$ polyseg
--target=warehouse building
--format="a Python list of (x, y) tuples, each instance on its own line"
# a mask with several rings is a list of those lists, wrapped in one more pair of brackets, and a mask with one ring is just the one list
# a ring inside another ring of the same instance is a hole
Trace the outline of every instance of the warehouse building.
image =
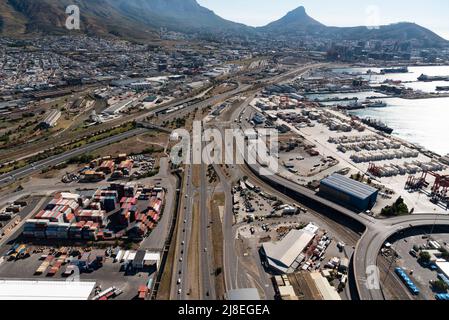
[(92, 292), (96, 284), (95, 282), (63, 281), (52, 281), (30, 280), (0, 280), (0, 300), (87, 300)]
[(122, 112), (131, 107), (131, 106), (134, 101), (133, 99), (127, 99), (122, 101), (121, 101), (110, 106), (101, 113), (104, 115), (110, 115), (108, 116), (116, 115)]
[(291, 230), (281, 241), (275, 242), (264, 243), (260, 250), (262, 257), (264, 257), (264, 264), (267, 268), (272, 270), (276, 273), (284, 274), (294, 272), (305, 258), (306, 257), (302, 254), (305, 249), (307, 249), (312, 242), (318, 230), (318, 227), (312, 224), (310, 224), (301, 230)]
[(378, 193), (377, 189), (339, 174), (335, 174), (322, 180), (320, 184), (320, 195), (328, 199), (351, 209), (351, 210), (364, 211), (371, 209), (376, 204)]
[(46, 118), (41, 122), (39, 126), (43, 129), (48, 129), (56, 126), (58, 121), (60, 118), (62, 114), (61, 113), (59, 110), (53, 110), (51, 111), (50, 111)]
[(342, 300), (336, 288), (331, 285), (325, 276), (321, 273), (316, 271), (314, 272), (310, 272), (300, 271), (302, 272), (297, 272), (286, 275), (278, 275), (273, 278), (274, 287), (277, 297), (283, 300)]

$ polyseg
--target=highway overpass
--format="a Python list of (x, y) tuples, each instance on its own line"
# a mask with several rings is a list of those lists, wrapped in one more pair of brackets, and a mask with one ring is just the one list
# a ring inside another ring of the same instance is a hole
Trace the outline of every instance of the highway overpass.
[(377, 257), (383, 245), (390, 237), (399, 232), (410, 229), (429, 226), (444, 226), (449, 227), (449, 215), (419, 214), (397, 217), (389, 219), (381, 220), (373, 218), (361, 213), (354, 212), (319, 196), (315, 192), (286, 179), (275, 174), (269, 175), (260, 175), (262, 169), (267, 170), (259, 164), (247, 164), (251, 171), (268, 184), (287, 195), (303, 203), (318, 212), (324, 214), (338, 222), (342, 223), (356, 231), (363, 232), (362, 236), (356, 246), (352, 260), (353, 279), (355, 279), (355, 286), (359, 300), (385, 300), (380, 283), (379, 286), (370, 286), (370, 281), (369, 276), (371, 271), (371, 267), (377, 265)]

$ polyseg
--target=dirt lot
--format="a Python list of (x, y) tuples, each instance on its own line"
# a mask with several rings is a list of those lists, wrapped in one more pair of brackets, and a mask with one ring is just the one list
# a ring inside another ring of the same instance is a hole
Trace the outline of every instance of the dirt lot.
[[(142, 152), (145, 148), (154, 148), (157, 153), (162, 153), (168, 140), (168, 135), (161, 133), (144, 133), (146, 134), (139, 135), (115, 144), (96, 150), (95, 154), (100, 156), (113, 155), (124, 153), (129, 154)], [(154, 154), (153, 157), (157, 157), (157, 154)]]

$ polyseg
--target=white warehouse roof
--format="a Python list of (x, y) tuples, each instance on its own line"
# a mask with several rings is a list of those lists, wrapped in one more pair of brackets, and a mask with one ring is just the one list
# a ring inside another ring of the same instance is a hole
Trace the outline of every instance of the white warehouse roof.
[[(316, 227), (309, 226), (301, 230), (291, 230), (281, 241), (277, 242), (264, 243), (263, 246), (266, 256), (272, 266), (284, 272), (286, 272), (299, 256), (307, 247), (313, 239), (318, 228)], [(311, 232), (312, 229), (315, 232)]]
[(60, 281), (9, 280), (0, 280), (0, 300), (88, 300), (89, 297), (95, 286), (95, 282)]
[(324, 300), (341, 300), (341, 298), (337, 291), (335, 287), (331, 286), (327, 279), (322, 276), (319, 272), (312, 272), (310, 275), (311, 277), (314, 281), (317, 288)]
[(440, 270), (445, 276), (449, 278), (449, 262), (446, 261), (442, 259), (438, 260), (437, 259), (436, 263), (435, 263)]

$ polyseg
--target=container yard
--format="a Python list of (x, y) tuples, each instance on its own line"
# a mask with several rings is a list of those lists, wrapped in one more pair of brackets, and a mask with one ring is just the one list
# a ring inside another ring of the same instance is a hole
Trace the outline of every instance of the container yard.
[[(156, 159), (145, 155), (139, 155), (129, 156), (125, 154), (122, 154), (115, 157), (108, 156), (92, 160), (89, 165), (81, 169), (75, 174), (81, 182), (87, 183), (98, 182), (108, 179), (109, 181), (120, 180), (128, 180), (142, 178), (154, 173)], [(71, 182), (74, 180), (64, 177), (62, 182)]]
[[(90, 292), (89, 299), (94, 300), (103, 300), (120, 299), (127, 300), (134, 299), (139, 295), (144, 299), (148, 298), (153, 288), (154, 279), (158, 272), (160, 267), (161, 253), (147, 250), (126, 250), (128, 258), (117, 261), (117, 252), (123, 251), (118, 247), (109, 247), (105, 250), (82, 247), (58, 247), (60, 248), (36, 246), (14, 245), (8, 253), (11, 257), (23, 247), (29, 249), (29, 254), (26, 258), (9, 260), (0, 265), (0, 271), (3, 277), (14, 279), (32, 279), (36, 281), (44, 281), (66, 282), (66, 280), (87, 282), (92, 280), (95, 284), (95, 288)], [(144, 285), (146, 289), (146, 294), (143, 298), (139, 290)], [(111, 290), (115, 293), (110, 295)]]
[[(317, 186), (317, 182), (336, 172), (342, 172), (349, 176), (359, 175), (363, 180), (379, 190), (379, 198), (372, 211), (376, 214), (390, 202), (393, 197), (402, 197), (408, 206), (413, 209), (415, 213), (438, 212), (445, 213), (447, 208), (442, 196), (442, 205), (435, 203), (430, 196), (428, 201), (422, 201), (419, 193), (409, 192), (404, 188), (410, 175), (419, 175), (428, 172), (434, 172), (442, 176), (449, 175), (449, 169), (440, 158), (429, 153), (414, 145), (382, 131), (365, 125), (360, 119), (348, 115), (334, 107), (321, 107), (313, 102), (288, 98), (287, 94), (282, 94), (271, 92), (254, 99), (250, 104), (252, 110), (247, 111), (245, 115), (259, 113), (267, 119), (273, 119), (253, 127), (271, 127), (278, 128), (279, 132), (280, 147), (279, 158), (282, 163), (279, 174), (283, 177), (305, 186)], [(430, 176), (428, 182), (432, 186), (434, 177)], [(428, 190), (429, 196), (433, 191)], [(287, 127), (287, 131), (280, 128)]]
[(129, 183), (125, 184), (112, 184), (107, 188), (85, 191), (81, 193), (57, 193), (44, 209), (40, 211), (31, 219), (25, 221), (22, 236), (30, 241), (36, 240), (41, 241), (51, 240), (72, 241), (102, 241), (115, 240), (123, 238), (138, 240), (142, 239), (156, 227), (163, 213), (166, 191), (160, 187), (139, 185)]

